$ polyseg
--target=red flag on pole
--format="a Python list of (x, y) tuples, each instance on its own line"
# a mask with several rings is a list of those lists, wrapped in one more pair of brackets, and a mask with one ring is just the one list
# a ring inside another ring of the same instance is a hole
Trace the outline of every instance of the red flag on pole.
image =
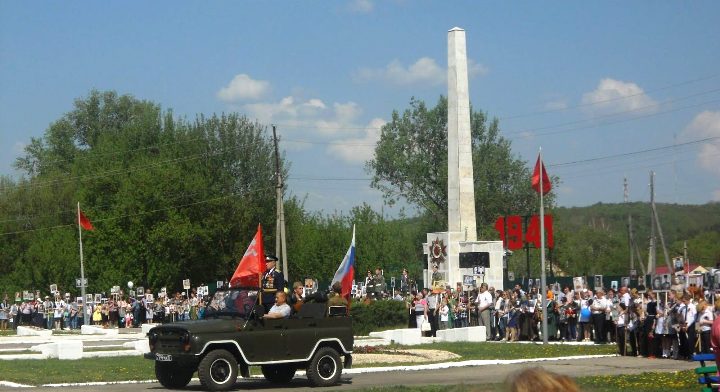
[(84, 215), (82, 211), (79, 210), (79, 224), (83, 229), (91, 231), (95, 229), (94, 228), (92, 224), (88, 218)]
[(257, 233), (248, 247), (234, 273), (230, 281), (230, 287), (236, 287), (240, 286), (249, 287), (258, 287), (261, 277), (265, 272), (265, 258), (262, 235), (262, 230), (261, 225), (258, 225)]
[(543, 195), (547, 194), (551, 190), (552, 186), (551, 182), (547, 173), (545, 169), (544, 164), (541, 159), (539, 154), (532, 176), (531, 181), (532, 187), (536, 192), (540, 193), (540, 173), (542, 173), (542, 191)]

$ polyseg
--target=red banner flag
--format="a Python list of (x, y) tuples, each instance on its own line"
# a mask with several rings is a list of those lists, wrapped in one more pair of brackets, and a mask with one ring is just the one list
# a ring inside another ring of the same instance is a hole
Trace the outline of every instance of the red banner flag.
[(541, 160), (539, 155), (532, 175), (531, 181), (532, 187), (536, 192), (540, 193), (540, 173), (542, 173), (542, 191), (543, 195), (547, 194), (551, 190), (552, 186), (551, 182), (547, 173), (545, 169), (544, 164)]
[(258, 229), (256, 234), (243, 256), (230, 281), (230, 287), (260, 287), (260, 277), (265, 273), (265, 258), (262, 235), (262, 230), (261, 225), (258, 225)]
[(88, 218), (84, 215), (82, 211), (79, 210), (79, 224), (83, 229), (91, 231), (95, 229), (94, 228), (92, 224)]

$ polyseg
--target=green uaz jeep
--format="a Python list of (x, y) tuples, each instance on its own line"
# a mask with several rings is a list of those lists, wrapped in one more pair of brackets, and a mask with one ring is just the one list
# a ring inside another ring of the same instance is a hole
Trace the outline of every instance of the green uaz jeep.
[(204, 320), (172, 323), (154, 327), (148, 333), (150, 352), (144, 356), (155, 361), (155, 372), (160, 383), (167, 388), (184, 388), (197, 370), (201, 385), (212, 391), (228, 390), (234, 386), (239, 372), (244, 377), (249, 377), (249, 366), (260, 366), (265, 378), (274, 383), (285, 383), (291, 381), (297, 369), (304, 369), (311, 384), (315, 386), (327, 386), (337, 384), (343, 369), (351, 367), (353, 342), (352, 323), (345, 307), (327, 307), (325, 303), (305, 303), (298, 312), (286, 319), (262, 319), (263, 307), (259, 305), (257, 290), (232, 289), (216, 292), (206, 309)]

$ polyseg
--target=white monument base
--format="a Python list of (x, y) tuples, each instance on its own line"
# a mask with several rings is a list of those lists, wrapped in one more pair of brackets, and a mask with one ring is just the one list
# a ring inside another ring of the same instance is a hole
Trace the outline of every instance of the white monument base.
[(150, 352), (149, 343), (150, 342), (146, 339), (142, 339), (144, 340), (139, 340), (128, 342), (123, 343), (123, 347), (127, 348), (131, 348), (141, 353), (146, 353)]
[(52, 336), (52, 330), (42, 329), (36, 327), (18, 326), (17, 329), (17, 336), (37, 336), (48, 337)]
[(30, 347), (32, 351), (40, 351), (45, 358), (70, 359), (71, 360), (83, 358), (83, 342), (78, 340), (66, 340), (66, 341), (53, 342)]
[(486, 342), (486, 327), (482, 326), (475, 326), (477, 327), (453, 328), (455, 329), (438, 330), (436, 334), (440, 340), (448, 342)]
[(81, 325), (81, 335), (119, 335), (119, 331), (118, 328), (104, 328), (100, 326), (88, 325)]
[(156, 326), (161, 325), (159, 324), (147, 323), (149, 324), (142, 324), (141, 326), (141, 330), (143, 334), (147, 334), (150, 330)]
[(410, 328), (406, 329), (398, 329), (379, 332), (370, 332), (371, 337), (381, 338), (385, 340), (389, 343), (394, 343), (402, 345), (418, 345), (423, 343), (421, 337), (421, 331), (416, 328)]

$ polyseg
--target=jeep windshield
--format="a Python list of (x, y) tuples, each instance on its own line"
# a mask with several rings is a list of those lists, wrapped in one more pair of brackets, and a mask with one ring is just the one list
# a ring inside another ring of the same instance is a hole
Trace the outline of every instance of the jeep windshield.
[(258, 290), (242, 289), (230, 289), (228, 290), (218, 290), (213, 296), (205, 311), (205, 317), (210, 317), (227, 316), (245, 318), (252, 312), (253, 308), (257, 301)]

